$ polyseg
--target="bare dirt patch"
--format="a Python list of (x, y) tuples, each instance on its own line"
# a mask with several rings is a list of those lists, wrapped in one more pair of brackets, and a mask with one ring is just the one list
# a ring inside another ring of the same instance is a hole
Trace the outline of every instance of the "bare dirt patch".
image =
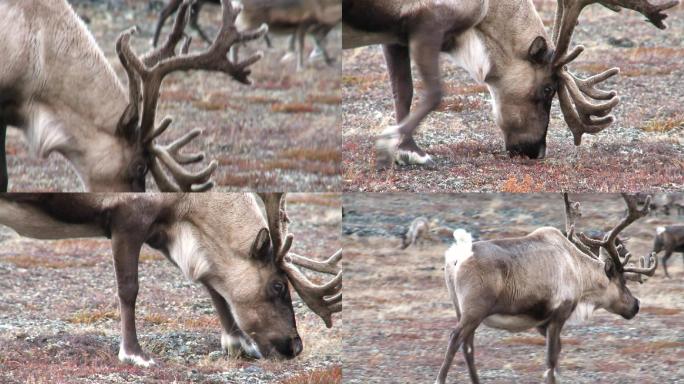
[[(449, 334), (455, 325), (456, 317), (445, 286), (443, 274), (444, 253), (452, 240), (449, 233), (424, 247), (397, 249), (401, 243), (399, 236), (416, 216), (425, 216), (443, 226), (468, 229), (477, 240), (523, 235), (541, 226), (550, 225), (561, 229), (564, 225), (562, 200), (560, 194), (453, 194), (416, 195), (412, 194), (357, 194), (345, 195), (343, 225), (346, 269), (345, 289), (343, 369), (346, 383), (424, 383), (434, 381), (446, 350)], [(671, 265), (676, 272), (671, 279), (664, 278), (661, 269), (642, 285), (630, 283), (630, 289), (641, 301), (642, 309), (635, 319), (629, 321), (600, 309), (586, 324), (565, 326), (562, 334), (563, 348), (560, 360), (561, 380), (571, 383), (681, 383), (684, 377), (680, 362), (684, 354), (683, 336), (684, 318), (680, 313), (684, 308), (684, 266), (679, 256)], [(475, 360), (482, 383), (540, 383), (545, 369), (545, 340), (535, 331), (514, 334), (481, 326), (475, 335)], [(583, 216), (577, 224), (580, 229), (604, 229), (616, 223), (625, 208), (621, 198), (615, 195), (582, 195), (572, 197), (582, 202)], [(624, 232), (629, 238), (627, 245), (634, 255), (645, 255), (650, 251), (656, 226), (684, 222), (684, 216), (657, 216), (651, 215), (633, 224)], [(454, 362), (447, 382), (470, 382), (464, 362), (460, 352)]]

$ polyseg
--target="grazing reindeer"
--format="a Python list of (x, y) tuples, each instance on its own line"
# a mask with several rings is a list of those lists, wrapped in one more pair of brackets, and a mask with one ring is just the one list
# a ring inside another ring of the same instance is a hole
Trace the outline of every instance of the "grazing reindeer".
[[(268, 24), (270, 32), (290, 35), (294, 32), (294, 41), (297, 58), (297, 70), (304, 67), (305, 39), (307, 33), (312, 33), (317, 49), (321, 51), (327, 64), (331, 65), (334, 61), (329, 55), (324, 46), (325, 36), (342, 20), (342, 8), (339, 0), (241, 0), (244, 9), (237, 19), (236, 24), (240, 29), (251, 29), (254, 25)], [(238, 53), (237, 46), (234, 46), (233, 53), (236, 57)]]
[[(135, 306), (138, 290), (138, 263), (141, 247), (146, 244), (160, 251), (183, 272), (186, 278), (204, 285), (210, 295), (223, 328), (221, 340), (222, 347), (233, 356), (244, 354), (257, 358), (266, 357), (293, 358), (301, 352), (303, 345), (297, 330), (289, 286), (293, 286), (307, 306), (322, 318), (328, 327), (332, 326), (332, 314), (341, 311), (341, 285), (342, 273), (337, 266), (341, 256), (341, 250), (325, 261), (320, 262), (289, 252), (294, 235), (287, 233), (287, 218), (282, 194), (262, 195), (266, 209), (266, 217), (261, 211), (253, 194), (224, 194), (10, 194), (0, 197), (0, 223), (11, 227), (21, 235), (41, 239), (57, 239), (106, 236), (111, 239), (120, 308), (122, 339), (118, 357), (121, 361), (147, 367), (155, 362), (141, 349), (136, 335)], [(325, 285), (315, 285), (296, 266), (337, 276)]]
[[(401, 164), (434, 164), (431, 158), (414, 142), (413, 133), (426, 116), (439, 105), (443, 95), (439, 59), (440, 52), (448, 52), (477, 82), (486, 84), (492, 97), (493, 109), (496, 123), (503, 133), (505, 146), (509, 154), (540, 158), (545, 157), (546, 139), (550, 109), (554, 95), (558, 92), (561, 108), (576, 144), (580, 146), (582, 133), (595, 134), (609, 126), (615, 119), (609, 114), (619, 101), (615, 93), (596, 89), (596, 85), (618, 73), (616, 67), (587, 79), (580, 79), (568, 71), (567, 67), (584, 49), (581, 45), (568, 52), (573, 31), (580, 13), (585, 6), (597, 2), (615, 11), (623, 7), (643, 13), (657, 28), (665, 29), (663, 11), (677, 5), (679, 0), (673, 0), (661, 5), (654, 5), (645, 0), (559, 0), (551, 39), (547, 33), (531, 0), (486, 1), (482, 0), (451, 1), (431, 0), (397, 2), (390, 0), (343, 0), (343, 49), (375, 44), (383, 44), (395, 106), (397, 125), (386, 128), (376, 142), (376, 166), (383, 169), (395, 162)], [(425, 86), (424, 96), (415, 110), (410, 111), (413, 92), (410, 63), (412, 59)], [(592, 100), (606, 100), (596, 104)]]
[[(629, 209), (629, 214), (600, 240), (590, 239), (582, 234), (575, 238), (573, 225), (566, 220), (569, 230), (567, 235), (552, 227), (540, 228), (523, 237), (473, 242), (469, 233), (462, 229), (454, 231), (454, 243), (445, 255), (445, 272), (446, 284), (457, 314), (458, 323), (451, 335), (447, 352), (436, 382), (444, 384), (455, 353), (463, 343), (465, 358), (472, 383), (479, 383), (474, 361), (474, 332), (480, 324), (516, 332), (536, 327), (547, 339), (547, 358), (546, 383), (556, 383), (556, 372), (561, 347), (560, 331), (568, 319), (587, 317), (596, 309), (602, 308), (628, 319), (633, 318), (639, 310), (639, 300), (632, 295), (625, 283), (626, 279), (637, 280), (641, 274), (652, 276), (658, 266), (654, 254), (649, 255), (648, 268), (642, 256), (640, 267), (627, 266), (630, 255), (620, 258), (615, 241), (618, 234), (636, 220), (648, 214), (648, 207), (638, 210), (634, 197), (623, 195)], [(585, 251), (574, 244), (600, 246), (608, 254), (599, 256)]]
[(427, 218), (423, 217), (418, 217), (412, 221), (407, 232), (402, 235), (402, 242), (401, 249), (405, 249), (412, 245), (416, 244), (419, 240), (422, 244), (425, 240), (425, 239), (429, 234), (430, 228), (430, 224)]
[[(66, 0), (0, 1), (0, 28), (7, 32), (0, 34), (0, 51), (5, 53), (0, 61), (0, 135), (4, 141), (6, 125), (13, 125), (24, 131), (31, 145), (39, 155), (45, 157), (54, 151), (64, 155), (74, 167), (86, 189), (94, 191), (144, 191), (146, 175), (150, 169), (159, 188), (163, 191), (197, 191), (210, 189), (213, 185), (210, 178), (217, 166), (216, 162), (193, 174), (182, 166), (204, 160), (204, 154), (188, 155), (180, 152), (182, 148), (199, 135), (201, 130), (193, 130), (165, 147), (154, 142), (172, 123), (171, 117), (164, 118), (155, 128), (156, 111), (161, 83), (167, 75), (179, 71), (202, 70), (221, 72), (242, 83), (249, 84), (250, 66), (262, 57), (260, 53), (239, 62), (229, 60), (226, 55), (233, 44), (252, 40), (265, 34), (268, 29), (264, 26), (258, 30), (238, 32), (233, 24), (238, 11), (228, 0), (223, 5), (223, 24), (217, 37), (206, 52), (188, 54), (189, 38), (182, 44), (179, 55), (175, 52), (185, 29), (190, 1), (186, 0), (178, 12), (173, 30), (163, 46), (142, 56), (136, 55), (130, 46), (131, 30), (121, 33), (115, 48), (128, 77), (128, 94), (92, 37)], [(0, 188), (5, 192), (7, 185), (4, 144), (0, 156)]]
[(662, 258), (663, 269), (666, 277), (670, 277), (667, 270), (667, 262), (671, 255), (676, 252), (681, 253), (684, 259), (684, 225), (673, 225), (669, 226), (661, 226), (657, 227), (654, 241), (653, 252), (657, 254), (662, 251), (666, 251)]

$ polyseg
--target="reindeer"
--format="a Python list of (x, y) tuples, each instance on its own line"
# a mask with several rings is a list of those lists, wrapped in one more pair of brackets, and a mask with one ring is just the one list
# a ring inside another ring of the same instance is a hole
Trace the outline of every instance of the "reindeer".
[(406, 233), (402, 234), (402, 242), (401, 249), (405, 249), (412, 245), (417, 244), (419, 240), (422, 244), (429, 235), (430, 229), (430, 224), (427, 218), (423, 217), (418, 217), (412, 221)]
[(666, 277), (670, 278), (667, 269), (667, 262), (671, 255), (676, 252), (681, 253), (684, 259), (684, 225), (672, 225), (668, 226), (660, 226), (656, 228), (656, 234), (654, 241), (653, 252), (656, 254), (664, 250), (665, 252), (662, 258), (663, 269)]
[[(493, 110), (496, 123), (503, 133), (505, 146), (511, 156), (522, 155), (535, 159), (544, 157), (550, 109), (554, 96), (558, 92), (561, 108), (576, 145), (580, 145), (583, 133), (596, 134), (615, 121), (610, 112), (620, 102), (615, 93), (602, 90), (595, 87), (620, 71), (615, 67), (585, 80), (572, 74), (566, 67), (585, 49), (580, 46), (568, 51), (574, 28), (581, 10), (586, 6), (597, 2), (615, 11), (623, 7), (643, 13), (657, 28), (667, 28), (663, 21), (667, 16), (661, 12), (678, 5), (678, 0), (673, 0), (661, 5), (654, 5), (645, 0), (559, 0), (552, 36), (548, 35), (531, 0), (486, 1), (482, 0), (452, 1), (430, 0), (397, 2), (390, 0), (343, 0), (343, 48), (352, 48), (382, 43), (394, 99), (397, 125), (386, 128), (376, 140), (376, 166), (382, 170), (393, 163), (434, 165), (434, 160), (414, 142), (413, 133), (425, 117), (439, 105), (443, 95), (439, 61), (440, 52), (448, 52), (458, 65), (466, 69), (475, 81), (486, 84), (492, 97)], [(410, 60), (415, 64), (425, 87), (424, 95), (414, 111), (410, 110), (413, 93)]]
[[(454, 230), (454, 243), (445, 254), (445, 281), (456, 311), (458, 322), (450, 337), (449, 345), (436, 382), (444, 383), (455, 354), (460, 346), (464, 344), (464, 354), (472, 383), (479, 383), (474, 361), (474, 332), (480, 324), (515, 332), (535, 328), (546, 337), (547, 359), (546, 383), (556, 383), (558, 360), (561, 348), (560, 333), (567, 320), (587, 318), (594, 310), (601, 308), (630, 320), (639, 312), (639, 300), (634, 297), (626, 286), (625, 280), (640, 280), (640, 275), (653, 276), (658, 263), (653, 252), (646, 261), (642, 256), (639, 266), (627, 265), (631, 255), (621, 258), (615, 242), (619, 233), (636, 220), (648, 214), (649, 206), (639, 209), (634, 196), (623, 195), (629, 214), (600, 240), (590, 239), (582, 233), (576, 238), (571, 218), (565, 217), (569, 230), (566, 236), (553, 226), (540, 228), (523, 237), (473, 242), (470, 234), (462, 229)], [(588, 246), (598, 246), (606, 251), (599, 256), (586, 250)]]
[[(282, 193), (260, 195), (266, 208), (263, 216), (254, 196), (250, 194), (11, 194), (0, 196), (0, 224), (9, 226), (21, 235), (39, 239), (58, 239), (105, 236), (111, 239), (120, 309), (122, 339), (118, 356), (121, 362), (147, 367), (155, 361), (141, 349), (136, 335), (135, 306), (138, 290), (138, 263), (141, 247), (146, 244), (160, 251), (181, 270), (185, 277), (204, 286), (210, 295), (222, 327), (221, 345), (232, 356), (246, 355), (257, 358), (293, 358), (302, 351), (303, 345), (297, 330), (289, 287), (290, 283), (308, 307), (323, 319), (327, 327), (332, 327), (332, 315), (342, 310), (341, 280), (342, 272), (337, 265), (342, 255), (340, 250), (325, 261), (318, 261), (290, 252), (294, 236), (287, 231), (288, 220)], [(323, 285), (314, 284), (299, 270), (298, 266), (336, 276)]]
[[(186, 154), (180, 151), (202, 132), (196, 128), (166, 146), (155, 143), (173, 121), (168, 116), (155, 127), (156, 111), (161, 83), (168, 74), (181, 71), (201, 70), (221, 72), (244, 84), (249, 84), (250, 66), (263, 56), (258, 53), (240, 62), (228, 60), (227, 53), (233, 44), (254, 40), (267, 32), (266, 25), (257, 30), (238, 32), (233, 21), (241, 9), (227, 1), (223, 4), (221, 29), (212, 45), (205, 52), (188, 54), (190, 40), (186, 38), (177, 55), (176, 49), (182, 38), (191, 2), (186, 0), (179, 9), (172, 32), (162, 46), (141, 56), (135, 54), (129, 43), (135, 29), (123, 32), (117, 40), (116, 51), (128, 77), (128, 94), (91, 35), (66, 0), (13, 0), (0, 2), (0, 26), (9, 33), (0, 34), (0, 50), (5, 53), (0, 63), (0, 135), (4, 141), (7, 124), (17, 127), (26, 134), (31, 146), (39, 156), (46, 157), (52, 152), (60, 153), (70, 161), (88, 191), (144, 191), (146, 175), (150, 170), (161, 191), (205, 191), (214, 186), (210, 179), (217, 166), (215, 160), (197, 173), (184, 169), (183, 165), (202, 162), (204, 154)], [(6, 192), (8, 183), (4, 145), (0, 154), (0, 188)]]
[[(334, 60), (328, 53), (324, 46), (326, 36), (340, 21), (342, 17), (342, 10), (339, 0), (241, 0), (245, 10), (237, 18), (236, 25), (241, 29), (250, 29), (256, 25), (267, 24), (271, 33), (293, 35), (289, 49), (296, 52), (297, 60), (297, 71), (304, 67), (305, 39), (307, 33), (311, 33), (315, 41), (316, 49), (313, 54), (320, 52), (328, 65), (332, 65)], [(238, 53), (238, 46), (234, 46), (233, 51), (236, 58)]]

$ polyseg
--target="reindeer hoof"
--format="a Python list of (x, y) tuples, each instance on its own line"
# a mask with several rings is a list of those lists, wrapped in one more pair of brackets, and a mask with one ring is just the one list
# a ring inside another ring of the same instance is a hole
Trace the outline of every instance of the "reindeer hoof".
[(425, 153), (422, 155), (416, 152), (411, 151), (407, 151), (399, 149), (395, 157), (395, 162), (400, 165), (420, 165), (424, 166), (428, 168), (435, 168), (436, 164), (429, 154)]
[(127, 353), (124, 348), (120, 348), (118, 356), (119, 359), (122, 363), (134, 365), (140, 367), (147, 368), (155, 364), (154, 360), (150, 358), (145, 357), (144, 354)]

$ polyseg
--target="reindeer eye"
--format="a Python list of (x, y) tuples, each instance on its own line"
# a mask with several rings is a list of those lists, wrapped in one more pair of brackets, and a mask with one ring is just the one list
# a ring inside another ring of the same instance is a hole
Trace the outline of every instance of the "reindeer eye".
[(285, 292), (285, 285), (282, 283), (278, 281), (274, 281), (276, 282), (273, 282), (272, 287), (273, 292), (278, 296), (283, 296)]
[(550, 98), (553, 94), (554, 93), (554, 89), (550, 86), (546, 86), (543, 91), (546, 98)]

